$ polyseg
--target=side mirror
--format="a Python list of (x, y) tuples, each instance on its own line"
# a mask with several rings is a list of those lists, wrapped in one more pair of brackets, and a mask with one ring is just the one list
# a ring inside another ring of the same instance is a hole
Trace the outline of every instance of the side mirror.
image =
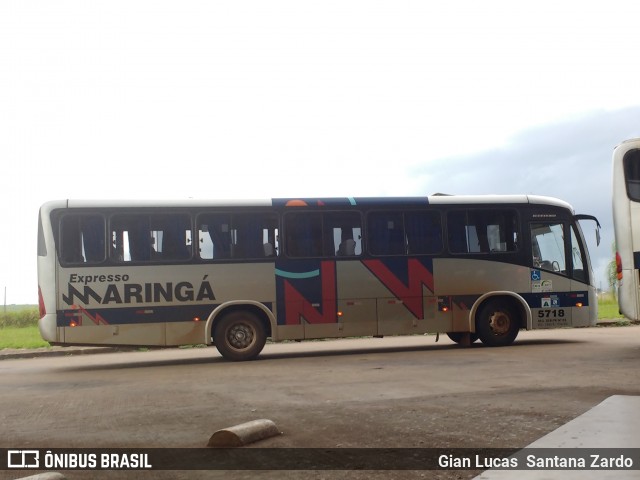
[(595, 222), (596, 224), (596, 236), (597, 246), (601, 245), (600, 244), (601, 239), (600, 232), (601, 226), (599, 222), (596, 217), (591, 215), (580, 214), (574, 216), (575, 220), (579, 221), (582, 220), (591, 220)]

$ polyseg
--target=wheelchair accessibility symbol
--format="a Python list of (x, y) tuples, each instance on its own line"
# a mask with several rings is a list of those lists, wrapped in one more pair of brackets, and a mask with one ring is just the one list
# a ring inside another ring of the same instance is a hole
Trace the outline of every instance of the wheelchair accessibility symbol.
[(540, 270), (531, 270), (531, 280), (534, 281), (540, 281), (541, 279), (541, 274)]

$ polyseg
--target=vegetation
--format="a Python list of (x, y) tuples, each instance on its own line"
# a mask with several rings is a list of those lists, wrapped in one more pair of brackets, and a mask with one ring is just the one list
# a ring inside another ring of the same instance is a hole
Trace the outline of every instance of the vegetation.
[(50, 346), (40, 336), (37, 325), (39, 314), (38, 308), (33, 306), (13, 306), (7, 306), (6, 313), (4, 310), (0, 311), (0, 349), (11, 348), (37, 348)]
[(0, 349), (20, 349), (24, 348), (29, 349), (47, 347), (49, 347), (49, 343), (43, 340), (41, 337), (37, 326), (29, 326), (27, 327), (10, 327), (0, 328)]
[(39, 311), (37, 306), (22, 306), (12, 305), (7, 307), (6, 313), (0, 309), (0, 328), (13, 327), (22, 327), (37, 326), (39, 315)]
[(609, 320), (622, 319), (623, 315), (620, 314), (617, 300), (613, 294), (609, 293), (603, 293), (599, 296), (598, 305), (598, 319), (604, 319)]

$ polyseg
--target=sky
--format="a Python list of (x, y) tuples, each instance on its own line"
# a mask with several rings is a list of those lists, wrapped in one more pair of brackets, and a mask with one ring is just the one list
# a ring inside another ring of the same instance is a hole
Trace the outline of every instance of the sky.
[(0, 174), (0, 288), (6, 287), (6, 304), (37, 303), (36, 240), (38, 207), (47, 200), (71, 198), (240, 198), (423, 195), (439, 192), (462, 194), (535, 194), (559, 197), (571, 203), (577, 212), (598, 215), (603, 227), (603, 245), (589, 244), (599, 286), (608, 287), (604, 269), (611, 258), (611, 151), (621, 140), (640, 136), (640, 100), (637, 23), (640, 3), (632, 1), (585, 2), (552, 0), (533, 2), (453, 0), (449, 2), (401, 1), (162, 1), (6, 0), (0, 3)]

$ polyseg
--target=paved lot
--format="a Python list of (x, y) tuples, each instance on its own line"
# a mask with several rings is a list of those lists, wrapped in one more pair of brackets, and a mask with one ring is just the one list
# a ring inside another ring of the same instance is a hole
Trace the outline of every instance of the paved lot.
[[(224, 362), (214, 349), (181, 349), (5, 360), (0, 363), (0, 402), (1, 448), (94, 447), (204, 447), (214, 430), (251, 420), (269, 417), (284, 434), (261, 443), (265, 447), (495, 447), (516, 448), (525, 446), (615, 394), (640, 395), (640, 326), (621, 327), (522, 332), (514, 345), (504, 348), (486, 348), (479, 344), (466, 349), (453, 345), (446, 337), (435, 343), (435, 336), (389, 337), (382, 339), (356, 339), (267, 345), (259, 361), (240, 363)], [(459, 479), (473, 478), (480, 471), (344, 472), (297, 472), (260, 472), (263, 478), (428, 478)], [(113, 472), (68, 472), (68, 478), (256, 478), (253, 472), (144, 472), (133, 475)], [(21, 476), (13, 472), (0, 472), (0, 478), (12, 479)]]

